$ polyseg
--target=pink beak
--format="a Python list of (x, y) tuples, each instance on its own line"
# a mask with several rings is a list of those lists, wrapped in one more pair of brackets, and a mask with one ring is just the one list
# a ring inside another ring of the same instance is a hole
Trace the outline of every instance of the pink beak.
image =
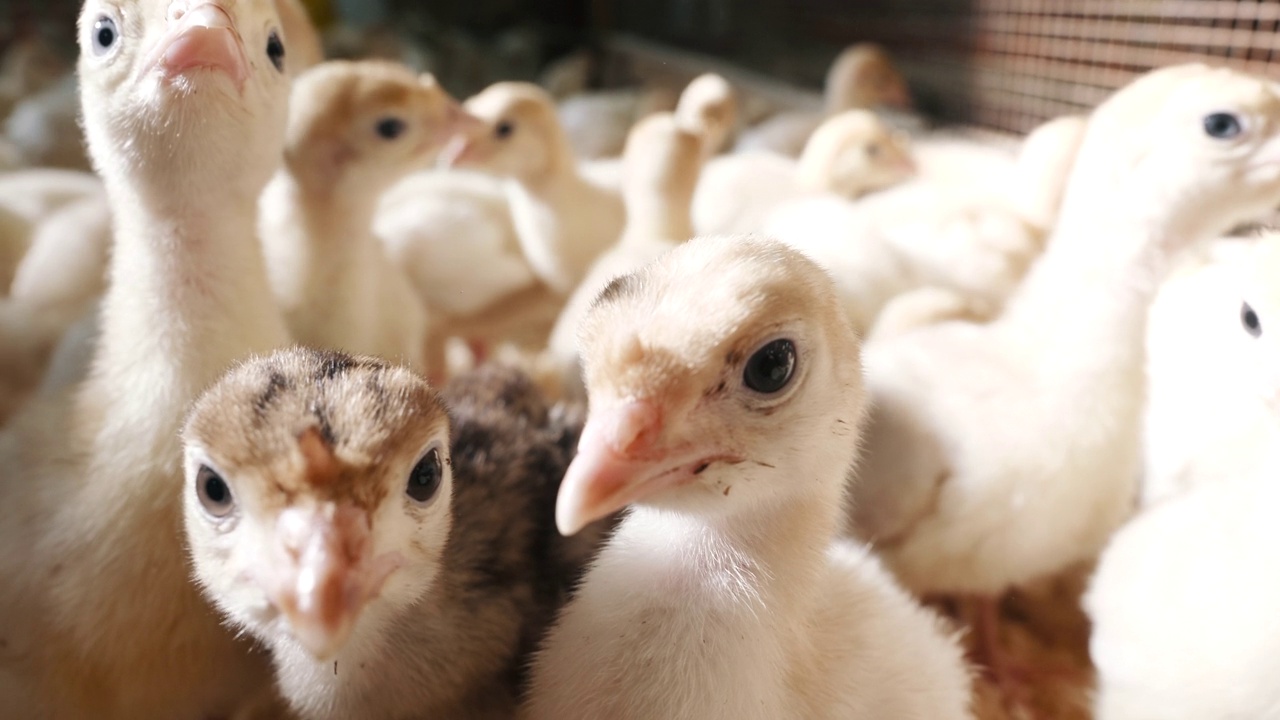
[(556, 521), (559, 531), (566, 536), (574, 534), (590, 523), (663, 490), (694, 481), (700, 472), (714, 462), (739, 462), (739, 458), (722, 453), (706, 454), (684, 448), (678, 451), (658, 447), (657, 442), (663, 428), (662, 414), (658, 406), (649, 401), (633, 399), (603, 410), (592, 410), (578, 444), (578, 451), (561, 483), (556, 504)]
[(352, 506), (328, 504), (313, 508), (288, 508), (278, 518), (277, 531), (283, 551), (269, 590), (271, 601), (285, 616), (296, 639), (319, 660), (325, 660), (336, 654), (346, 642), (364, 606), (378, 593), (386, 579), (400, 564), (399, 556), (377, 559), (371, 558), (369, 514)]
[(160, 67), (165, 76), (171, 78), (195, 69), (210, 69), (224, 72), (241, 90), (248, 75), (248, 63), (240, 36), (230, 15), (219, 4), (208, 2), (191, 8), (184, 13), (175, 13), (170, 22), (171, 28), (168, 34), (161, 40), (148, 66)]

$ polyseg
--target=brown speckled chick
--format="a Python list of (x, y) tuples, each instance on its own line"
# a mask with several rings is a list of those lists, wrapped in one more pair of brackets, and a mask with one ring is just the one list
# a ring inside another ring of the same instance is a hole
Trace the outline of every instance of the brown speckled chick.
[(186, 525), (198, 581), (230, 623), (259, 639), (272, 650), (278, 689), (291, 712), (302, 718), (510, 718), (527, 656), (600, 539), (602, 530), (570, 544), (554, 530), (553, 511), (557, 490), (572, 455), (581, 423), (548, 408), (528, 379), (516, 371), (489, 367), (461, 377), (437, 394), (416, 374), (377, 359), (295, 348), (244, 363), (206, 392), (196, 404), (185, 429)]

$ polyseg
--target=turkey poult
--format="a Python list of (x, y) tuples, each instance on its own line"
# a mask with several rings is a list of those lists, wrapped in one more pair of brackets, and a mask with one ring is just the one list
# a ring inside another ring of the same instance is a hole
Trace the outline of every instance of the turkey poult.
[(574, 397), (582, 396), (583, 390), (577, 343), (578, 328), (600, 291), (617, 276), (637, 270), (693, 236), (689, 208), (702, 164), (705, 136), (684, 128), (676, 117), (669, 113), (659, 113), (640, 121), (632, 130), (623, 157), (624, 181), (622, 190), (628, 215), (626, 228), (617, 244), (599, 257), (567, 302), (551, 333), (546, 354), (560, 380), (564, 394)]
[(740, 152), (713, 159), (707, 166), (696, 192), (692, 208), (694, 228), (701, 234), (760, 232), (772, 210), (790, 201), (815, 196), (852, 200), (871, 192), (892, 186), (911, 178), (916, 171), (908, 140), (872, 112), (865, 110), (849, 110), (830, 117), (812, 133), (798, 161), (769, 151)]
[(568, 295), (582, 279), (592, 262), (617, 239), (623, 228), (626, 214), (617, 190), (604, 187), (584, 176), (557, 118), (554, 105), (545, 91), (529, 83), (505, 82), (494, 84), (465, 102), (466, 110), (488, 123), (487, 129), (454, 142), (442, 152), (442, 160), (451, 166), (479, 168), (507, 178), (506, 185), (512, 220), (527, 261), (542, 281), (559, 294)]
[(411, 172), (427, 166), (450, 137), (475, 123), (430, 75), (419, 77), (405, 67), (384, 61), (330, 61), (309, 70), (294, 80), (283, 165), (264, 191), (260, 227), (269, 273), (294, 339), (305, 345), (380, 356), (423, 370), (427, 328), (427, 313), (410, 283), (392, 261), (372, 230), (374, 214), (383, 191)]
[(911, 107), (912, 102), (906, 81), (894, 65), (884, 47), (870, 43), (860, 43), (848, 47), (837, 56), (828, 70), (824, 91), (825, 112), (788, 111), (777, 114), (744, 132), (735, 145), (735, 151), (767, 150), (794, 157), (800, 154), (810, 136), (828, 116), (847, 110), (884, 107), (905, 110)]
[(1196, 379), (1233, 396), (1245, 393), (1265, 411), (1264, 443), (1246, 463), (1238, 459), (1219, 467), (1217, 477), (1203, 471), (1201, 481), (1155, 503), (1116, 534), (1103, 554), (1083, 603), (1094, 624), (1089, 649), (1099, 675), (1095, 712), (1098, 720), (1274, 720), (1280, 717), (1280, 690), (1274, 681), (1280, 669), (1280, 625), (1274, 609), (1280, 605), (1280, 584), (1272, 571), (1280, 562), (1280, 526), (1274, 520), (1280, 504), (1280, 236), (1271, 235), (1247, 282), (1231, 308), (1222, 307), (1217, 319), (1223, 329), (1238, 334), (1245, 343), (1227, 346), (1243, 360)]
[(204, 718), (230, 715), (271, 680), (266, 657), (226, 629), (192, 583), (181, 535), (181, 452), (176, 432), (191, 400), (237, 359), (289, 341), (268, 284), (255, 231), (257, 198), (282, 155), (288, 92), (285, 47), (271, 0), (196, 2), (157, 0), (88, 0), (81, 11), (79, 25), (82, 113), (89, 149), (110, 199), (114, 226), (109, 283), (91, 375), (75, 392), (27, 406), (0, 437), (0, 546), (24, 550), (0, 554), (0, 705), (17, 718)]
[(956, 645), (933, 615), (919, 607), (862, 547), (837, 539), (847, 467), (854, 460), (865, 408), (857, 341), (836, 301), (830, 280), (815, 264), (779, 242), (749, 237), (692, 239), (636, 273), (619, 277), (602, 292), (583, 325), (582, 345), (591, 412), (555, 506), (557, 525), (566, 534), (629, 504), (631, 508), (598, 556), (536, 655), (523, 717), (535, 719), (612, 718), (969, 718), (969, 680)]
[(984, 325), (952, 321), (869, 342), (864, 357), (873, 409), (867, 431), (864, 458), (853, 483), (852, 528), (873, 544), (907, 586), (920, 593), (970, 593), (986, 598), (981, 629), (990, 665), (1002, 677), (990, 599), (1008, 589), (1095, 556), (1134, 506), (1137, 491), (1146, 311), (1171, 256), (1194, 241), (1211, 238), (1241, 221), (1266, 215), (1280, 200), (1280, 96), (1271, 82), (1231, 70), (1186, 64), (1154, 71), (1117, 92), (1090, 116), (1049, 246), (997, 321)]
[[(1252, 309), (1240, 288), (1259, 285), (1259, 280), (1280, 285), (1280, 237), (1270, 233), (1263, 238), (1224, 238), (1206, 247), (1204, 253), (1189, 253), (1184, 262), (1162, 285), (1150, 308), (1147, 335), (1146, 401), (1143, 420), (1144, 456), (1141, 505), (1148, 506), (1197, 486), (1252, 472), (1280, 440), (1259, 390), (1255, 346), (1276, 340), (1256, 338), (1223, 319), (1238, 316), (1245, 320)], [(1268, 279), (1258, 268), (1273, 274)]]
[(304, 719), (510, 718), (525, 654), (544, 630), (562, 596), (599, 541), (598, 532), (567, 540), (556, 535), (552, 518), (556, 490), (571, 457), (578, 425), (550, 411), (525, 375), (493, 366), (459, 377), (438, 394), (418, 375), (375, 358), (294, 348), (242, 364), (198, 399), (185, 429), (186, 525), (197, 577), (208, 596), (231, 621), (270, 648), (278, 687), (291, 712)]

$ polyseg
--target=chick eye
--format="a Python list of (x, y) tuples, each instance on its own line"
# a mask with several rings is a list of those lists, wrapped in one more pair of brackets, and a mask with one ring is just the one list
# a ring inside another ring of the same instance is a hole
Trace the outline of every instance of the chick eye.
[(1247, 333), (1256, 338), (1262, 334), (1262, 328), (1260, 320), (1257, 314), (1247, 302), (1242, 305), (1240, 317), (1242, 324)]
[(796, 363), (796, 350), (793, 342), (786, 339), (778, 339), (768, 343), (759, 349), (749, 358), (744, 369), (743, 382), (749, 389), (765, 394), (774, 394), (786, 387), (794, 375)]
[(875, 158), (879, 155), (881, 151), (881, 147), (877, 144), (871, 144), (865, 147), (865, 151), (868, 157)]
[(515, 127), (513, 123), (509, 121), (501, 121), (495, 128), (495, 136), (500, 139), (505, 139), (509, 137), (514, 133)]
[(408, 496), (418, 503), (424, 503), (432, 499), (439, 489), (442, 479), (442, 470), (440, 454), (436, 448), (432, 448), (427, 454), (420, 459), (411, 472), (407, 483), (406, 492)]
[(234, 500), (228, 485), (220, 475), (207, 466), (202, 465), (199, 469), (196, 478), (196, 491), (202, 506), (209, 515), (215, 518), (222, 518), (229, 514), (234, 506)]
[(268, 37), (266, 48), (266, 54), (277, 71), (284, 72), (285, 47), (278, 33), (273, 30)]
[(119, 35), (117, 25), (114, 19), (104, 15), (98, 17), (93, 26), (92, 39), (93, 50), (95, 55), (102, 55), (108, 52), (117, 42)]
[(1211, 114), (1205, 117), (1203, 123), (1205, 132), (1211, 137), (1219, 139), (1230, 139), (1239, 135), (1242, 131), (1242, 124), (1238, 116), (1231, 113), (1220, 112)]
[(406, 128), (405, 122), (398, 118), (389, 117), (380, 119), (376, 124), (375, 129), (378, 135), (384, 139), (391, 140), (395, 139), (402, 135)]

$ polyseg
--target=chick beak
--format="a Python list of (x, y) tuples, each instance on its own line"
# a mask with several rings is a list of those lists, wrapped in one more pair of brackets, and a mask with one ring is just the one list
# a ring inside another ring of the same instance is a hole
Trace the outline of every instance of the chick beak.
[(568, 469), (559, 489), (556, 508), (557, 527), (564, 536), (572, 535), (594, 520), (601, 518), (682, 479), (679, 466), (672, 463), (669, 454), (655, 448), (655, 441), (662, 429), (661, 415), (657, 406), (645, 400), (629, 400), (616, 407), (592, 412), (580, 438), (577, 454)]
[(170, 8), (170, 31), (161, 39), (147, 66), (160, 68), (168, 79), (198, 68), (214, 69), (224, 73), (241, 89), (248, 75), (248, 64), (241, 39), (229, 13), (217, 3), (206, 2), (181, 12), (179, 1), (179, 9)]
[(483, 121), (470, 114), (457, 102), (449, 101), (442, 114), (433, 120), (439, 129), (433, 134), (432, 144), (441, 149), (438, 156), (438, 163), (445, 167), (453, 167), (466, 153), (471, 138), (480, 136), (486, 131)]
[(329, 504), (315, 508), (290, 508), (281, 513), (277, 528), (283, 550), (282, 567), (271, 593), (271, 601), (285, 617), (295, 638), (317, 659), (323, 661), (335, 655), (345, 643), (363, 608), (377, 594), (396, 562), (374, 562), (371, 556), (370, 524), (367, 512), (348, 505)]
[(440, 153), (438, 165), (445, 168), (454, 168), (466, 165), (476, 165), (484, 161), (494, 130), (493, 126), (469, 113), (460, 106), (458, 122), (451, 139)]

